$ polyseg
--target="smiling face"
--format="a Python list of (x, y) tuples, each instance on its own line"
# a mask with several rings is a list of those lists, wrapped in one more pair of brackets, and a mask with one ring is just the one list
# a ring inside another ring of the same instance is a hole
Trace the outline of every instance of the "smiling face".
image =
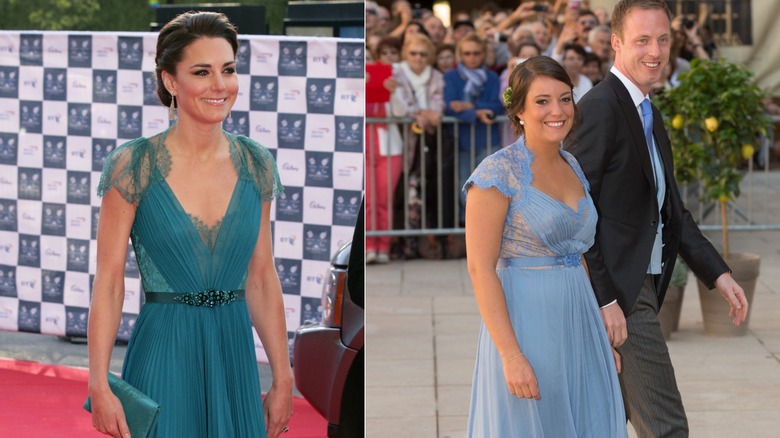
[(231, 46), (225, 39), (202, 37), (190, 44), (184, 51), (184, 56), (177, 66), (175, 77), (163, 71), (162, 77), (168, 91), (175, 95), (180, 119), (189, 119), (203, 123), (221, 123), (228, 115), (236, 99), (238, 90), (238, 80), (235, 69), (236, 65)]
[(431, 54), (431, 48), (427, 45), (420, 42), (415, 42), (405, 46), (404, 53), (404, 58), (413, 72), (417, 74), (421, 74), (425, 68), (430, 64), (429, 62)]
[(539, 76), (530, 83), (523, 111), (518, 114), (518, 118), (524, 121), (524, 130), (528, 144), (557, 144), (564, 140), (571, 129), (574, 119), (574, 102), (571, 88), (563, 82), (547, 76)]
[(670, 23), (668, 17), (662, 9), (644, 9), (634, 8), (629, 11), (624, 21), (622, 38), (616, 34), (612, 34), (612, 46), (616, 53), (614, 65), (645, 94), (649, 93), (654, 83), (658, 82), (669, 59), (671, 42)]

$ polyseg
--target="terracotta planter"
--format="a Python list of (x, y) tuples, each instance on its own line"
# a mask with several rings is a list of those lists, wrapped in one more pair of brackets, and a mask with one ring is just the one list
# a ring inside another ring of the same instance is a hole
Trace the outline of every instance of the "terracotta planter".
[(666, 293), (663, 304), (659, 311), (658, 316), (664, 338), (669, 341), (671, 333), (677, 330), (679, 323), (685, 286), (682, 286), (669, 286)]
[(698, 287), (705, 331), (706, 335), (727, 337), (731, 336), (743, 336), (747, 334), (750, 315), (754, 304), (753, 300), (757, 278), (759, 274), (760, 258), (759, 254), (745, 253), (731, 253), (730, 257), (727, 262), (732, 271), (732, 275), (735, 280), (744, 290), (749, 306), (746, 320), (738, 327), (734, 327), (732, 320), (728, 315), (730, 307), (717, 290), (708, 290), (699, 280)]

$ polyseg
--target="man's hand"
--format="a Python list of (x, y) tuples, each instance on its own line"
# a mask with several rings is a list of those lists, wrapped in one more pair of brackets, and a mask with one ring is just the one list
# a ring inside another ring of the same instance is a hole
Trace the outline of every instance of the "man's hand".
[(627, 329), (626, 320), (622, 310), (618, 304), (615, 303), (601, 309), (602, 318), (605, 326), (610, 343), (613, 348), (618, 348), (624, 343), (628, 336)]
[(487, 125), (491, 125), (495, 121), (495, 117), (493, 111), (489, 109), (480, 109), (476, 111), (476, 118), (483, 123)]
[(739, 326), (746, 318), (748, 310), (748, 303), (743, 290), (736, 282), (733, 278), (730, 273), (724, 273), (715, 281), (715, 286), (720, 293), (730, 306), (729, 317), (732, 317), (734, 326)]

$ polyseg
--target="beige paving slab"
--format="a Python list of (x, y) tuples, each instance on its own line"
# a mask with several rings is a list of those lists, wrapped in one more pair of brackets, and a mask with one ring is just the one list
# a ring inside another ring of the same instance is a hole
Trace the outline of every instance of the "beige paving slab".
[(770, 406), (777, 407), (780, 414), (780, 381), (776, 377), (774, 380), (758, 379), (748, 380), (731, 380), (721, 381), (711, 380), (689, 381), (678, 381), (686, 412), (700, 412), (735, 411), (739, 412), (765, 409)]
[(386, 331), (381, 333), (372, 331), (370, 325), (366, 325), (366, 343), (368, 346), (366, 356), (366, 367), (371, 367), (376, 361), (401, 359), (406, 358), (424, 359), (434, 359), (433, 336), (429, 334), (423, 335), (399, 335)]
[(742, 354), (720, 353), (713, 352), (704, 354), (677, 353), (672, 355), (677, 382), (697, 381), (754, 380), (764, 375), (768, 379), (780, 377), (780, 365), (770, 353)]
[(398, 417), (366, 418), (366, 437), (375, 438), (423, 437), (437, 437), (437, 416), (420, 416)]
[(407, 335), (432, 334), (434, 329), (430, 315), (426, 314), (396, 314), (375, 313), (370, 314), (366, 326), (373, 327), (393, 333), (395, 335)]
[(459, 416), (468, 415), (468, 411), (470, 402), (471, 383), (463, 385), (440, 385), (437, 387), (438, 407), (438, 412), (440, 416)]
[(366, 418), (390, 418), (419, 417), (436, 417), (436, 401), (435, 390), (433, 386), (382, 387), (375, 386), (366, 386)]
[(465, 296), (465, 294), (462, 287), (453, 284), (451, 285), (441, 286), (427, 282), (410, 282), (408, 283), (404, 283), (402, 293), (403, 296), (419, 296), (442, 297)]
[(449, 416), (439, 415), (439, 438), (465, 438), (467, 428), (468, 416)]
[(366, 380), (366, 386), (375, 386), (379, 387), (396, 386), (432, 386), (435, 381), (434, 359), (417, 359), (411, 358), (398, 360), (390, 359), (371, 361), (365, 372)]
[(478, 331), (473, 333), (445, 334), (437, 334), (436, 339), (436, 356), (445, 360), (460, 359), (469, 359), (473, 361), (476, 356), (476, 352), (478, 337)]
[(451, 334), (456, 335), (460, 334), (464, 336), (471, 336), (478, 333), (481, 321), (481, 318), (479, 314), (457, 314), (453, 315), (449, 314), (445, 315), (438, 314), (434, 316), (434, 330), (437, 335), (442, 334)]
[(366, 317), (369, 319), (376, 315), (382, 314), (397, 315), (401, 314), (414, 315), (431, 315), (433, 311), (433, 299), (430, 297), (375, 297), (369, 296), (366, 300)]
[(456, 314), (480, 314), (473, 294), (467, 296), (445, 297), (433, 297), (433, 307), (434, 311), (437, 315)]
[(764, 438), (777, 438), (780, 434), (780, 409), (776, 408), (765, 407), (764, 409), (747, 411), (722, 411), (692, 412), (688, 414), (690, 438), (733, 438), (737, 437)]
[(754, 335), (758, 337), (768, 352), (776, 354), (780, 354), (780, 330), (774, 329), (766, 329), (762, 330), (753, 330)]
[(438, 385), (471, 385), (475, 363), (474, 357), (463, 359), (442, 359), (436, 361), (436, 381)]

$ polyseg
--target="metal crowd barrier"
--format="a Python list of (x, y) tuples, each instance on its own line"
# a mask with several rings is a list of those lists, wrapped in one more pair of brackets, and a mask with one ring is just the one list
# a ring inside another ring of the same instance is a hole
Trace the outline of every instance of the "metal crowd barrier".
[[(466, 231), (458, 225), (460, 221), (459, 184), (459, 125), (464, 123), (453, 117), (443, 117), (436, 131), (436, 145), (426, 144), (425, 135), (420, 135), (419, 147), (413, 152), (409, 151), (406, 141), (411, 132), (414, 118), (388, 118), (366, 117), (366, 130), (377, 124), (396, 124), (399, 128), (404, 144), (402, 157), (403, 171), (399, 183), (402, 187), (404, 212), (402, 228), (395, 226), (392, 219), (393, 203), (387, 206), (390, 216), (389, 230), (376, 230), (376, 208), (371, 208), (371, 213), (366, 220), (371, 226), (366, 229), (366, 236), (411, 236), (461, 234)], [(416, 185), (419, 197), (420, 219), (420, 228), (412, 227), (410, 223), (409, 201), (410, 188)], [(366, 147), (366, 178), (374, 178), (370, 186), (371, 192), (376, 188), (374, 171), (375, 163), (374, 158), (375, 140), (374, 136), (370, 136)], [(454, 190), (450, 193), (444, 193), (445, 182), (442, 170), (445, 160), (452, 160), (452, 186)], [(470, 153), (470, 170), (476, 168), (475, 125), (471, 124), (470, 135), (471, 149)], [(445, 200), (452, 201), (454, 208), (451, 219), (455, 226), (445, 226), (444, 208)], [(451, 157), (445, 156), (443, 140), (446, 135), (451, 135), (452, 141)], [(487, 154), (493, 153), (498, 147), (492, 147), (492, 129), (487, 129)], [(435, 207), (436, 211), (435, 225), (431, 226), (427, 223), (428, 210)], [(435, 158), (435, 180), (430, 179), (428, 173), (428, 162)], [(419, 175), (412, 176), (409, 171), (414, 159), (418, 160)], [(508, 118), (504, 115), (495, 117), (495, 123), (503, 125), (508, 123)], [(394, 201), (395, 188), (387, 184), (388, 199)], [(435, 199), (430, 199), (428, 185), (432, 182), (435, 186)], [(430, 147), (435, 149), (435, 156), (429, 157)], [(370, 202), (376, 199), (375, 193), (369, 193)], [(388, 181), (391, 165), (388, 161)]]
[[(412, 236), (462, 234), (466, 231), (460, 226), (459, 181), (458, 127), (462, 122), (453, 117), (443, 117), (436, 131), (436, 145), (427, 145), (423, 134), (419, 147), (414, 152), (410, 152), (405, 139), (411, 134), (413, 118), (388, 118), (366, 117), (366, 131), (374, 124), (398, 124), (404, 144), (402, 158), (403, 170), (399, 183), (402, 194), (403, 218), (400, 224), (395, 224), (393, 220), (394, 205), (396, 190), (388, 184), (387, 191), (389, 219), (388, 229), (376, 230), (376, 208), (371, 208), (371, 213), (367, 219), (366, 236)], [(770, 170), (770, 150), (773, 140), (773, 135), (763, 140), (757, 153), (764, 156), (758, 160), (762, 166), (755, 165), (753, 159), (749, 160), (744, 170), (746, 174), (741, 184), (741, 196), (729, 202), (727, 207), (729, 230), (746, 230), (751, 231), (780, 230), (780, 172)], [(714, 202), (701, 202), (703, 191), (698, 184), (680, 186), (683, 199), (702, 230), (721, 230), (722, 226), (718, 206)], [(370, 190), (376, 190), (374, 167), (375, 153), (368, 153), (375, 150), (374, 137), (369, 135), (370, 140), (366, 145), (366, 178), (374, 178)], [(409, 200), (410, 188), (415, 188), (419, 198), (419, 227), (410, 224)], [(442, 172), (444, 159), (451, 159), (453, 164), (452, 187), (452, 193), (444, 193), (445, 182)], [(449, 222), (454, 226), (445, 226), (444, 204), (447, 197), (454, 205), (453, 216)], [(452, 157), (443, 156), (443, 139), (447, 132), (452, 132)], [(474, 170), (476, 151), (474, 146), (475, 126), (471, 125), (470, 169)], [(434, 179), (428, 178), (427, 160), (435, 158), (436, 162)], [(408, 170), (414, 158), (419, 160), (419, 175), (413, 176)], [(428, 211), (434, 207), (437, 213), (433, 225), (427, 223)], [(507, 116), (497, 116), (496, 123), (508, 125)], [(491, 132), (488, 128), (487, 140), (488, 145), (492, 144)], [(375, 193), (370, 193), (368, 202), (376, 202)], [(427, 157), (431, 146), (435, 151), (434, 157)], [(773, 116), (774, 123), (780, 123), (780, 116)], [(430, 186), (431, 182), (435, 185), (432, 200)], [(500, 126), (499, 131), (503, 133), (506, 126)], [(488, 147), (488, 155), (496, 149)], [(511, 142), (502, 141), (501, 147)], [(390, 163), (388, 161), (388, 180)]]

